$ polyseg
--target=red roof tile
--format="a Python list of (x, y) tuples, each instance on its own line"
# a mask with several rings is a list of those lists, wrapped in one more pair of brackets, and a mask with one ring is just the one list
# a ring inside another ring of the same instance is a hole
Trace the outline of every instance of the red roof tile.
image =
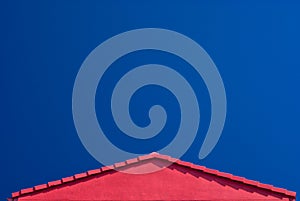
[(25, 188), (27, 189), (22, 189), (20, 192), (20, 194), (25, 194), (30, 193), (34, 191), (34, 188)]
[(88, 176), (88, 175), (85, 171), (84, 173), (76, 174), (74, 175), (75, 179), (80, 179)]
[(44, 189), (48, 187), (48, 185), (46, 184), (42, 184), (40, 185), (34, 186), (34, 189), (35, 191)]
[(138, 162), (138, 160), (139, 159), (136, 158), (132, 159), (126, 160), (126, 163), (129, 164), (133, 164)]
[(101, 172), (101, 169), (93, 169), (95, 170), (91, 170), (87, 171), (88, 176), (89, 175), (92, 175), (97, 174)]
[(62, 184), (61, 180), (58, 180), (49, 182), (48, 181), (48, 185), (49, 187), (54, 186), (61, 184)]
[(75, 179), (74, 176), (72, 176), (68, 177), (62, 178), (62, 182), (65, 183), (72, 181)]

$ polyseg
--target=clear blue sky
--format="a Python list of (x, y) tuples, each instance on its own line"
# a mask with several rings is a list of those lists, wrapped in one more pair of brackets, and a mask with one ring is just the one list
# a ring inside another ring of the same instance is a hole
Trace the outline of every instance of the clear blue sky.
[[(295, 1), (252, 1), (246, 2), (222, 1), (190, 1), (186, 3), (174, 1), (5, 1), (0, 2), (0, 59), (0, 151), (1, 155), (0, 172), (1, 183), (0, 200), (9, 197), (11, 192), (102, 166), (83, 147), (77, 135), (72, 118), (72, 89), (76, 75), (84, 59), (99, 44), (114, 35), (131, 29), (151, 27), (170, 29), (186, 35), (200, 44), (209, 54), (216, 64), (223, 79), (227, 94), (228, 108), (226, 123), (221, 139), (211, 154), (203, 160), (196, 159), (197, 153), (203, 140), (203, 133), (198, 136), (189, 150), (181, 159), (251, 179), (300, 192), (300, 167), (299, 162), (300, 148), (300, 96), (299, 92), (300, 80), (300, 61), (299, 56), (300, 48), (300, 4)], [(153, 58), (176, 65), (178, 61), (165, 55), (148, 52), (150, 54), (132, 56), (130, 62), (140, 62)], [(209, 101), (204, 102), (203, 114), (204, 130), (209, 118)], [(206, 95), (205, 86), (201, 84), (204, 96)]]

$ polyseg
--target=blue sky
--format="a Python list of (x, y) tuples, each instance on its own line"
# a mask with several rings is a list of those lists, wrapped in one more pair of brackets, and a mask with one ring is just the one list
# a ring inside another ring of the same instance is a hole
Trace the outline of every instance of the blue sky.
[[(1, 93), (0, 104), (0, 143), (1, 157), (0, 172), (1, 182), (0, 199), (8, 198), (11, 192), (102, 166), (83, 147), (78, 137), (72, 118), (72, 90), (76, 75), (83, 61), (92, 50), (102, 42), (115, 35), (132, 29), (152, 27), (168, 29), (179, 32), (193, 39), (205, 49), (214, 61), (223, 79), (227, 96), (227, 115), (225, 127), (219, 142), (211, 154), (203, 160), (196, 158), (205, 133), (199, 135), (182, 159), (188, 161), (255, 180), (296, 191), (300, 191), (299, 134), (300, 96), (299, 92), (300, 80), (300, 62), (299, 57), (300, 37), (300, 4), (295, 1), (253, 1), (249, 2), (191, 1), (187, 3), (174, 1), (130, 1), (9, 1), (0, 3), (0, 20), (1, 24), (0, 41), (0, 89)], [(178, 61), (162, 54), (158, 55), (154, 52), (143, 55), (131, 55), (128, 64), (154, 58), (175, 65)], [(204, 131), (210, 114), (205, 86), (199, 80), (200, 92), (204, 96), (203, 112)], [(96, 97), (96, 101), (101, 104), (101, 97)], [(175, 105), (174, 110), (170, 110), (171, 114), (177, 110)], [(170, 126), (170, 132), (177, 128)]]

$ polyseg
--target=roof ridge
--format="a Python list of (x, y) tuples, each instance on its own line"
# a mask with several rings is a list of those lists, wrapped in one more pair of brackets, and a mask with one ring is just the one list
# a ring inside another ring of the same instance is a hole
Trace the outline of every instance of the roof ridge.
[(99, 168), (91, 170), (85, 172), (62, 178), (63, 179), (47, 182), (49, 183), (39, 185), (29, 188), (22, 189), (19, 191), (12, 193), (12, 198), (16, 198), (26, 194), (34, 193), (38, 191), (54, 187), (55, 186), (61, 185), (81, 179), (96, 175), (128, 165), (138, 163), (138, 162), (156, 158), (158, 159), (165, 160), (169, 162), (174, 163), (178, 165), (201, 171), (208, 174), (213, 175), (248, 185), (258, 188), (264, 189), (273, 192), (281, 194), (295, 198), (296, 196), (296, 192), (290, 191), (286, 189), (282, 188), (274, 187), (273, 185), (261, 183), (257, 181), (252, 180), (242, 177), (223, 172), (203, 166), (194, 164), (192, 163), (183, 161), (179, 159), (173, 158), (167, 155), (163, 155), (156, 152), (151, 153), (146, 155), (139, 156), (135, 158), (127, 160), (123, 162), (119, 162), (112, 165)]

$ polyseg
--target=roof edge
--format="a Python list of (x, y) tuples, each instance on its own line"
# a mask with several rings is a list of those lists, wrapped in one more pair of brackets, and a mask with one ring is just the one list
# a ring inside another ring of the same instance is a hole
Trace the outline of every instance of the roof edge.
[(228, 173), (218, 171), (218, 170), (208, 168), (188, 162), (182, 161), (178, 159), (165, 155), (160, 154), (156, 152), (152, 152), (151, 154), (140, 156), (136, 158), (131, 159), (108, 166), (106, 166), (96, 169), (91, 170), (71, 176), (63, 178), (59, 180), (51, 181), (45, 184), (38, 185), (30, 188), (21, 189), (20, 191), (14, 192), (10, 195), (13, 197), (7, 199), (9, 200), (40, 191), (71, 182), (99, 174), (109, 171), (117, 169), (122, 167), (151, 159), (159, 159), (167, 161), (181, 166), (190, 168), (196, 170), (201, 171), (208, 174), (224, 178), (233, 181), (241, 183), (258, 188), (267, 190), (276, 193), (284, 195), (289, 197), (296, 198), (296, 192), (290, 191), (286, 189), (282, 188), (275, 187), (272, 185), (260, 183), (260, 182), (233, 175)]

